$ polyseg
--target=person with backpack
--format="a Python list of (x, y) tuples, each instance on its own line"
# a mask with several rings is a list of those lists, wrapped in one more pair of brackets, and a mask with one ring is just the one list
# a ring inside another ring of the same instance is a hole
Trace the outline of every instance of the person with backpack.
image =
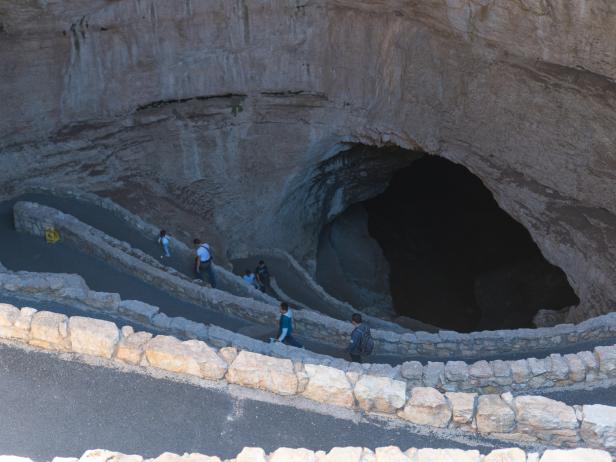
[(169, 247), (170, 243), (170, 240), (165, 230), (160, 230), (158, 241), (159, 245), (161, 245), (163, 251), (163, 255), (159, 258), (163, 259), (165, 257), (169, 258), (171, 255)]
[(270, 279), (270, 275), (269, 270), (267, 266), (263, 260), (260, 260), (255, 270), (256, 280), (259, 285), (259, 289), (264, 293), (271, 293)]
[(215, 274), (213, 269), (211, 252), (210, 247), (207, 243), (203, 243), (198, 239), (194, 239), (193, 242), (196, 248), (195, 269), (197, 276), (205, 282), (204, 276), (204, 272), (207, 273), (210, 284), (212, 288), (216, 288), (216, 281)]
[(347, 350), (350, 356), (352, 362), (362, 363), (362, 356), (371, 355), (374, 348), (374, 342), (372, 338), (369, 326), (363, 322), (361, 314), (355, 312), (350, 319), (354, 327), (354, 328), (351, 334), (351, 339), (350, 344)]
[(287, 303), (282, 301), (280, 304), (280, 313), (278, 337), (271, 340), (281, 342), (294, 347), (303, 348), (303, 345), (296, 340), (292, 335), (293, 331), (293, 326), (292, 313)]

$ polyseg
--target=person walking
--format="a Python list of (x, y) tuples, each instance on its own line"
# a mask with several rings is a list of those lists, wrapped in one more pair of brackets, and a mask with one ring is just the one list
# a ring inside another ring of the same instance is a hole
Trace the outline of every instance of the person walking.
[(270, 279), (270, 275), (269, 270), (264, 261), (260, 260), (255, 270), (256, 280), (259, 285), (259, 289), (264, 293), (271, 293)]
[(372, 338), (369, 326), (363, 322), (361, 314), (355, 312), (350, 319), (354, 327), (354, 328), (351, 334), (351, 339), (350, 344), (347, 350), (350, 356), (352, 362), (362, 363), (362, 356), (369, 355), (371, 354), (374, 348), (374, 342)]
[(216, 281), (215, 274), (213, 269), (211, 252), (209, 244), (205, 243), (201, 243), (199, 239), (195, 238), (193, 241), (196, 249), (195, 268), (195, 272), (199, 278), (205, 282), (205, 278), (204, 273), (207, 273), (210, 284), (212, 288), (216, 288)]
[(245, 272), (244, 276), (242, 278), (247, 284), (255, 288), (259, 288), (258, 283), (257, 283), (255, 274), (248, 269), (246, 269)]
[(165, 257), (169, 258), (171, 255), (169, 247), (170, 245), (170, 241), (169, 237), (164, 229), (160, 231), (158, 241), (158, 242), (161, 246), (163, 251), (163, 255), (159, 258), (163, 259)]
[(293, 331), (293, 325), (292, 312), (286, 302), (280, 302), (280, 312), (279, 327), (278, 338), (275, 339), (275, 341), (281, 342), (294, 347), (303, 348), (303, 345), (296, 340), (292, 335)]

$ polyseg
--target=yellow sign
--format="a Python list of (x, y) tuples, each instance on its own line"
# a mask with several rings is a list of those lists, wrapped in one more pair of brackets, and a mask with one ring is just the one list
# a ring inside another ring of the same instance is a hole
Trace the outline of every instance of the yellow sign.
[(47, 226), (49, 227), (45, 227), (45, 238), (47, 242), (48, 243), (52, 244), (56, 243), (60, 240), (60, 236), (58, 232), (55, 228), (51, 227)]

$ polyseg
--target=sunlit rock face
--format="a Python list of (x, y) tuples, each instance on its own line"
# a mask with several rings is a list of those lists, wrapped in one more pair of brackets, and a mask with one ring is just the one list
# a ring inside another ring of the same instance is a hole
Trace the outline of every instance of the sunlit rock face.
[[(0, 0), (0, 132), (1, 192), (6, 195), (27, 184), (71, 185), (111, 195), (148, 217), (164, 202), (182, 208), (178, 227), (189, 226), (191, 216), (203, 219), (224, 252), (241, 252), (257, 246), (286, 248), (313, 270), (317, 238), (324, 225), (351, 204), (377, 193), (385, 181), (375, 163), (345, 161), (328, 180), (332, 159), (352, 143), (378, 146), (391, 145), (442, 156), (466, 166), (484, 182), (504, 209), (528, 229), (546, 257), (565, 271), (582, 303), (568, 314), (575, 321), (616, 308), (616, 84), (616, 7), (612, 0), (490, 2), (475, 0), (106, 0)], [(386, 160), (387, 169), (402, 168), (408, 160)]]

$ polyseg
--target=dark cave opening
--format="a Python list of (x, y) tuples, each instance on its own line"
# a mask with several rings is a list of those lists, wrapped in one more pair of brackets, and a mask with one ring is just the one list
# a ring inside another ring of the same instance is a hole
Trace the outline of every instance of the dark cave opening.
[(558, 309), (580, 303), (562, 270), (546, 261), (527, 230), (500, 208), (490, 192), (477, 177), (464, 167), (442, 158), (426, 156), (395, 173), (387, 189), (381, 195), (361, 203), (367, 213), (368, 232), (378, 243), (389, 266), (389, 285), (394, 310), (398, 314), (443, 328), (466, 332), (475, 330), (532, 327), (532, 318), (539, 309)]
[(379, 243), (390, 266), (390, 286), (394, 309), (399, 314), (444, 328), (465, 332), (476, 330), (531, 327), (533, 317), (539, 309), (558, 309), (580, 303), (563, 271), (546, 260), (526, 229), (500, 208), (490, 192), (477, 177), (464, 167), (439, 157), (427, 156), (396, 173), (386, 191), (378, 197), (364, 202), (368, 215), (368, 228), (371, 235)]

